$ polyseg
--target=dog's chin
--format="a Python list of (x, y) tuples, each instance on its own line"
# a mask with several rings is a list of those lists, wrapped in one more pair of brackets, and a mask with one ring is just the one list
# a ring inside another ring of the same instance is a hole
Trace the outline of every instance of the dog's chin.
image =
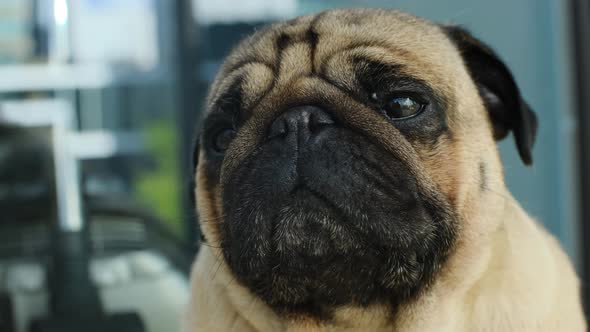
[[(332, 310), (342, 305), (398, 304), (409, 299), (427, 286), (449, 251), (454, 235), (452, 218), (444, 202), (421, 192), (415, 180), (407, 176), (410, 172), (400, 161), (383, 154), (378, 148), (360, 138), (342, 135), (336, 139), (329, 140), (323, 148), (299, 152), (299, 166), (284, 160), (270, 147), (262, 149), (232, 175), (223, 192), (224, 209), (226, 216), (221, 228), (221, 244), (226, 261), (238, 280), (280, 314), (306, 314), (320, 318), (329, 316)], [(329, 142), (346, 143), (349, 139), (362, 144), (349, 144), (347, 148), (332, 149)], [(284, 179), (279, 184), (275, 179)]]

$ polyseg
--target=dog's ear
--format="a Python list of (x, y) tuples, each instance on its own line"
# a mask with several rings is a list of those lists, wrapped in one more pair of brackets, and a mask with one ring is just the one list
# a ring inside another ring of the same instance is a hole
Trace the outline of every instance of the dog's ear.
[[(196, 199), (196, 188), (197, 182), (195, 177), (199, 160), (200, 148), (200, 140), (198, 135), (193, 145), (192, 160), (192, 171), (190, 179), (188, 185), (188, 192), (191, 205), (191, 212), (196, 211), (197, 204)], [(197, 223), (197, 230), (199, 238), (202, 243), (207, 242), (203, 234)]]
[(198, 164), (199, 159), (200, 147), (200, 141), (198, 137), (197, 137), (193, 144), (192, 161), (192, 171), (190, 179), (188, 185), (189, 186), (188, 190), (190, 202), (191, 202), (193, 211), (195, 211), (196, 207), (196, 195), (195, 197), (196, 181), (195, 176)]
[(476, 84), (486, 107), (493, 125), (495, 139), (499, 140), (503, 138), (512, 130), (520, 157), (526, 165), (530, 165), (532, 161), (532, 149), (535, 139), (537, 128), (537, 119), (535, 114), (523, 99), (509, 69), (493, 51), (490, 47), (481, 42), (464, 29), (456, 26), (443, 26), (442, 28), (454, 43), (460, 52), (472, 78)]

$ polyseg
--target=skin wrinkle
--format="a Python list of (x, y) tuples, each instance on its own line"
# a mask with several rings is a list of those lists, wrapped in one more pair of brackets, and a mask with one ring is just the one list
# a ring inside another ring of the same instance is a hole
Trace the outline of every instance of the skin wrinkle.
[(319, 36), (313, 29), (313, 25), (309, 30), (307, 39), (310, 46), (310, 58), (311, 70), (310, 74), (312, 75), (316, 73), (315, 62), (315, 52), (319, 38)]
[(239, 62), (228, 69), (224, 76), (228, 77), (233, 75), (235, 72), (240, 71), (244, 69), (244, 67), (252, 65), (260, 65), (264, 66), (273, 71), (276, 71), (277, 67), (276, 65), (270, 64), (259, 60), (253, 59), (247, 59), (249, 60), (244, 60)]
[(480, 189), (483, 191), (487, 189), (487, 183), (486, 168), (484, 163), (482, 162), (481, 161), (479, 165), (480, 177), (480, 181), (479, 186), (480, 184)]
[(316, 74), (316, 50), (319, 40), (319, 33), (315, 30), (318, 23), (322, 18), (326, 14), (320, 13), (313, 18), (309, 25), (309, 28), (307, 32), (307, 39), (310, 46), (310, 58), (311, 70), (310, 74)]
[[(265, 98), (274, 90), (277, 83), (278, 71), (281, 65), (281, 54), (285, 51), (286, 46), (282, 46), (284, 47), (279, 49), (280, 52), (277, 56), (279, 61), (277, 66), (266, 66), (273, 70), (274, 74), (274, 78), (271, 85), (256, 99), (246, 112), (247, 114), (251, 114), (254, 109), (258, 108)], [(360, 49), (361, 46), (355, 46), (351, 49), (346, 48), (341, 50), (337, 50), (321, 63), (320, 67), (320, 71), (316, 77), (323, 79), (337, 87), (339, 87), (338, 84), (330, 80), (325, 74), (326, 69), (325, 67), (331, 60), (335, 56), (339, 54), (348, 52), (353, 51), (358, 48), (360, 52), (361, 51), (366, 51), (366, 49)], [(384, 49), (392, 54), (397, 54), (392, 50)], [(249, 64), (255, 62), (254, 60), (249, 60), (245, 63)], [(403, 67), (404, 66), (400, 67), (402, 73), (404, 73)], [(404, 74), (411, 76), (409, 72)], [(232, 72), (236, 70), (241, 68), (233, 69)], [(379, 48), (383, 48), (383, 46), (379, 46)], [(382, 59), (374, 59), (378, 61)], [(373, 44), (371, 47), (375, 47)]]
[(396, 50), (390, 49), (382, 45), (377, 45), (372, 42), (368, 43), (364, 42), (359, 42), (341, 49), (336, 50), (321, 62), (319, 74), (324, 75), (326, 71), (328, 65), (334, 58), (343, 54), (352, 54), (356, 51), (363, 52), (367, 52), (367, 49), (376, 48), (380, 49), (388, 54), (397, 55), (402, 55), (403, 52), (400, 54), (400, 50)]

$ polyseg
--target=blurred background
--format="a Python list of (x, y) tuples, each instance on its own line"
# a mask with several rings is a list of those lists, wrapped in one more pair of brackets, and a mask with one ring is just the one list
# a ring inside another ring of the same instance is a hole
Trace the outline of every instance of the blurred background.
[(560, 240), (582, 275), (584, 296), (588, 293), (590, 250), (586, 241), (590, 233), (584, 220), (590, 220), (590, 114), (590, 9), (587, 0), (524, 0), (520, 1), (334, 0), (0, 0), (0, 231), (0, 332), (51, 331), (120, 331), (179, 331), (183, 307), (188, 298), (188, 273), (200, 239), (190, 197), (193, 142), (207, 88), (223, 58), (237, 41), (258, 27), (270, 22), (337, 7), (375, 7), (396, 8), (443, 23), (461, 24), (490, 45), (506, 60), (527, 100), (541, 119), (533, 167), (523, 167), (510, 138), (500, 144), (508, 185), (518, 200)]

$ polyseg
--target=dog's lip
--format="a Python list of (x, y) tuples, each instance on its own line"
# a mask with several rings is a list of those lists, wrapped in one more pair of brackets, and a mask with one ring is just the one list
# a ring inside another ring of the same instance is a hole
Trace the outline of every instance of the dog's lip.
[(308, 193), (312, 195), (313, 196), (319, 196), (319, 193), (318, 193), (310, 188), (305, 182), (305, 180), (300, 177), (298, 177), (292, 188), (289, 191), (290, 194), (295, 196), (295, 195), (303, 193)]
[(292, 198), (309, 199), (310, 196), (323, 203), (322, 205), (331, 209), (332, 210), (338, 210), (336, 204), (331, 201), (324, 195), (320, 192), (311, 188), (311, 186), (307, 185), (304, 179), (298, 178), (292, 189), (289, 192)]
[[(319, 204), (319, 208), (325, 211), (321, 214), (331, 222), (336, 223), (345, 228), (350, 233), (356, 234), (356, 240), (365, 243), (367, 248), (370, 248), (371, 250), (378, 251), (382, 249), (378, 245), (374, 243), (363, 234), (359, 232), (354, 225), (353, 226), (344, 210), (336, 203), (330, 200), (327, 196), (305, 184), (305, 182), (301, 181), (291, 190), (292, 200), (309, 202), (312, 201), (316, 204)], [(276, 220), (272, 221), (276, 223)]]
[(326, 215), (331, 215), (335, 214), (340, 215), (341, 213), (338, 209), (336, 204), (331, 201), (324, 195), (316, 190), (313, 189), (303, 181), (300, 177), (283, 199), (283, 204), (287, 206), (295, 206), (303, 204), (303, 206), (312, 207), (319, 210), (323, 210)]

